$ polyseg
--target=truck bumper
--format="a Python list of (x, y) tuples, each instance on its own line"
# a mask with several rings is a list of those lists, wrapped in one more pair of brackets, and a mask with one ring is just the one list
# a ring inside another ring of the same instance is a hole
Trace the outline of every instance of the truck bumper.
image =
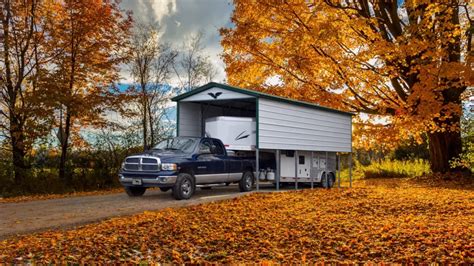
[(145, 177), (129, 177), (122, 175), (124, 174), (119, 174), (119, 179), (120, 183), (124, 186), (128, 186), (149, 187), (170, 187), (174, 185), (176, 181), (177, 177), (176, 175), (158, 176), (154, 177), (155, 178)]

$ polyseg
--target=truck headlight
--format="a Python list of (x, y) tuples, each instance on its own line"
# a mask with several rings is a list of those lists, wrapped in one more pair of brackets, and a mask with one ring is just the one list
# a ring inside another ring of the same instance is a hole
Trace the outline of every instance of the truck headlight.
[(121, 166), (121, 170), (125, 170), (125, 162), (122, 162)]
[(161, 169), (167, 171), (176, 171), (177, 169), (177, 165), (173, 163), (164, 163), (161, 165)]

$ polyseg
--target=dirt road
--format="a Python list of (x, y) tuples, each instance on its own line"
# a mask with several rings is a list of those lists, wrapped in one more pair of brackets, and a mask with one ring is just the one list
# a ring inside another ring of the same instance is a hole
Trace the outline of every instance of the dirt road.
[(171, 207), (179, 207), (193, 205), (213, 201), (233, 198), (244, 195), (246, 193), (240, 193), (237, 186), (231, 186), (227, 187), (215, 187), (211, 190), (203, 190), (197, 189), (195, 194), (191, 200), (177, 201), (171, 197), (171, 192), (162, 192), (158, 190), (148, 190), (143, 197), (133, 198), (129, 198), (124, 192), (120, 193), (104, 195), (75, 197), (14, 203), (0, 203), (0, 240), (13, 235), (45, 230), (56, 228), (68, 228), (113, 217), (133, 214), (142, 212), (146, 210), (156, 210)]

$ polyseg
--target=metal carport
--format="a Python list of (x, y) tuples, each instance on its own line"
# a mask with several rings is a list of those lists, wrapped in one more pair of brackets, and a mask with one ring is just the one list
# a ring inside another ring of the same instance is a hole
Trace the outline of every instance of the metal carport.
[[(256, 121), (256, 143), (255, 152), (258, 173), (260, 151), (270, 151), (275, 152), (277, 166), (275, 170), (277, 189), (279, 189), (281, 174), (280, 160), (282, 151), (294, 151), (295, 164), (294, 169), (294, 181), (298, 188), (297, 158), (299, 153), (311, 153), (311, 165), (313, 161), (313, 154), (326, 155), (326, 161), (329, 165), (328, 154), (349, 153), (349, 173), (350, 185), (352, 185), (351, 165), (352, 143), (352, 113), (329, 108), (306, 102), (297, 101), (260, 92), (212, 82), (201, 87), (175, 97), (172, 100), (177, 102), (177, 136), (188, 136), (201, 137), (205, 135), (204, 122), (207, 118), (224, 115), (226, 116), (255, 117)], [(259, 178), (257, 177), (257, 191), (259, 188)], [(311, 173), (311, 186), (314, 177)]]

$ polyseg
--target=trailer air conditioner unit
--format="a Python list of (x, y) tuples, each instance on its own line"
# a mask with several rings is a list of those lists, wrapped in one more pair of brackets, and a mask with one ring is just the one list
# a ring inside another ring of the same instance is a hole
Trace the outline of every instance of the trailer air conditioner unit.
[(245, 117), (239, 117), (219, 116), (206, 119), (205, 124), (205, 131), (207, 136), (210, 137), (220, 139), (228, 150), (255, 150), (256, 144), (256, 125), (255, 118)]

